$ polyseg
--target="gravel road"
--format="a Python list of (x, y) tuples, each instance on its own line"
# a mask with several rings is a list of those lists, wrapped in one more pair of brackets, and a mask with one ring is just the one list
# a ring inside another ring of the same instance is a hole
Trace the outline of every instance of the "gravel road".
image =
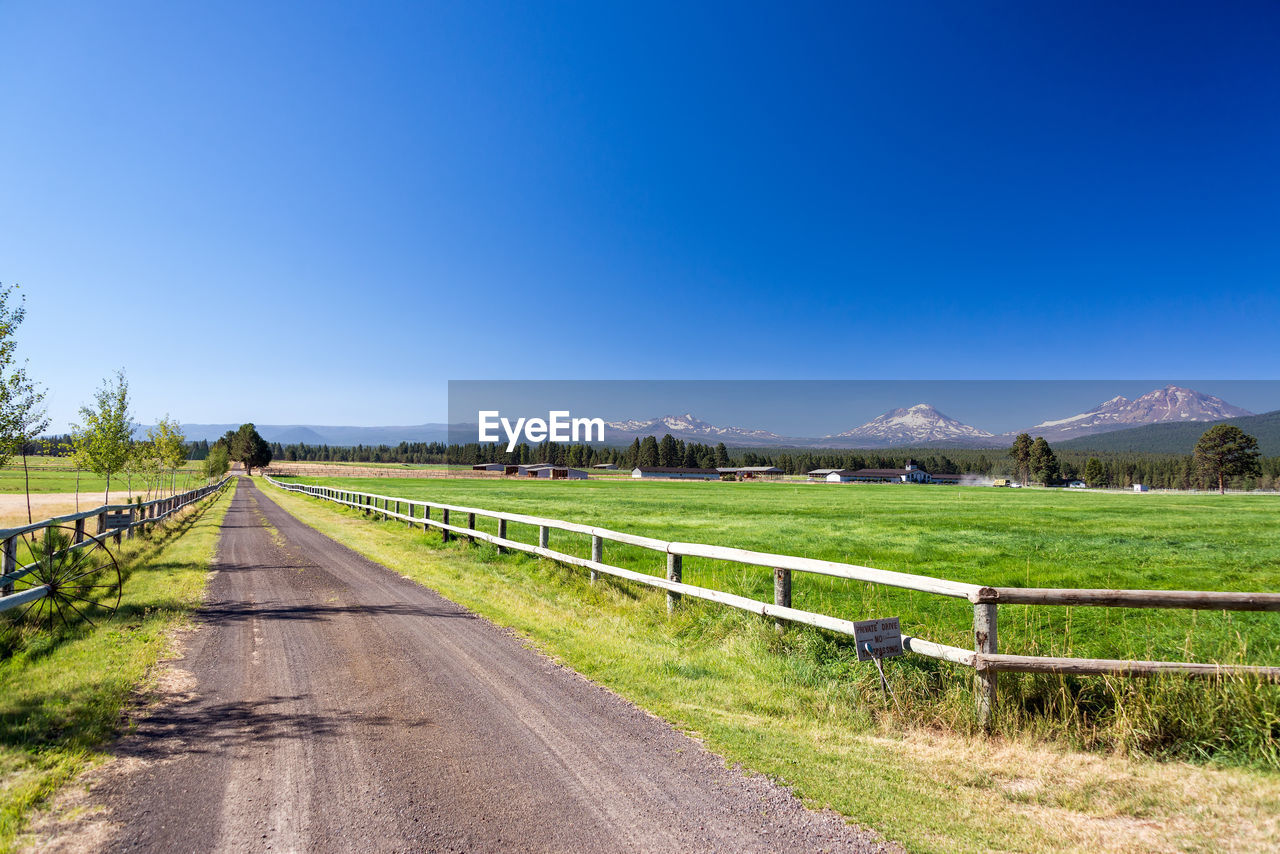
[(171, 694), (113, 748), (118, 758), (91, 779), (77, 825), (44, 839), (47, 846), (79, 850), (212, 851), (724, 851), (880, 851), (883, 843), (834, 814), (807, 811), (788, 791), (760, 777), (743, 775), (654, 717), (525, 647), (513, 635), (305, 526), (245, 480), (226, 517), (208, 601), (169, 679)]

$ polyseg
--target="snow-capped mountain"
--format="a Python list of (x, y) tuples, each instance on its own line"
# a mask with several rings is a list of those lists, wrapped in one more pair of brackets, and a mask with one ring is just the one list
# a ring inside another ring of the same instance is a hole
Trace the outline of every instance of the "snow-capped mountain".
[(839, 444), (863, 448), (950, 443), (954, 445), (991, 445), (996, 438), (993, 434), (946, 416), (929, 404), (921, 403), (910, 407), (894, 409), (857, 428), (825, 438)]
[(1230, 404), (1215, 396), (1203, 394), (1191, 389), (1171, 385), (1164, 388), (1151, 391), (1134, 400), (1117, 396), (1086, 412), (1060, 419), (1046, 421), (1024, 430), (1012, 431), (1007, 436), (1025, 432), (1033, 436), (1041, 436), (1051, 442), (1143, 425), (1168, 422), (1218, 421), (1229, 418), (1255, 414)]
[(795, 441), (768, 431), (734, 427), (720, 427), (701, 420), (690, 413), (679, 415), (669, 415), (656, 418), (606, 422), (606, 435), (609, 443), (652, 435), (659, 437), (669, 433), (675, 438), (707, 444), (723, 442), (729, 445), (764, 445), (785, 443)]

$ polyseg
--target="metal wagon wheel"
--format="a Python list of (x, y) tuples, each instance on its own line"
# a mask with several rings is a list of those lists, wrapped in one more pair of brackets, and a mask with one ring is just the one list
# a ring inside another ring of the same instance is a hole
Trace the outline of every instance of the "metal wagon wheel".
[(118, 563), (102, 538), (86, 534), (82, 543), (74, 544), (75, 529), (64, 526), (50, 526), (30, 533), (23, 538), (24, 553), (20, 549), (18, 559), (28, 571), (14, 583), (14, 592), (41, 586), (49, 588), (47, 595), (28, 604), (18, 619), (30, 618), (38, 625), (43, 624), (51, 633), (59, 620), (67, 626), (79, 618), (94, 626), (114, 615), (120, 603), (123, 581)]

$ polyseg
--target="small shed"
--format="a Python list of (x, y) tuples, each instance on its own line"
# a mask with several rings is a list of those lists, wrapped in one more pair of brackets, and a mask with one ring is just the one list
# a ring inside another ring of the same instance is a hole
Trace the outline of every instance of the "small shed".
[(1144, 484), (1138, 484), (1136, 482), (1133, 486), (1133, 491), (1136, 493), (1144, 493), (1149, 491), (1149, 487)]

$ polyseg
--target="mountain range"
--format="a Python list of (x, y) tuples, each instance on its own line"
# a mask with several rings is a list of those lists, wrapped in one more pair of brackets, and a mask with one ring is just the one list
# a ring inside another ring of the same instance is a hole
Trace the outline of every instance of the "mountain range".
[[(1070, 446), (1106, 449), (1098, 438), (1082, 443), (1084, 437), (1134, 432), (1131, 428), (1188, 425), (1177, 430), (1138, 435), (1106, 444), (1135, 450), (1148, 440), (1181, 446), (1185, 437), (1202, 433), (1197, 424), (1250, 417), (1254, 414), (1217, 397), (1172, 385), (1146, 393), (1133, 400), (1118, 395), (1084, 412), (999, 434), (951, 418), (925, 402), (890, 410), (855, 428), (819, 438), (791, 437), (761, 429), (713, 425), (690, 413), (606, 422), (608, 444), (628, 444), (634, 439), (667, 434), (686, 441), (742, 447), (848, 448), (873, 449), (896, 447), (956, 447), (989, 448), (1007, 447), (1018, 432), (1043, 437), (1052, 443), (1069, 442)], [(256, 425), (261, 435), (270, 442), (342, 446), (448, 441), (448, 425), (439, 422), (407, 426), (382, 426)], [(185, 424), (184, 430), (190, 439), (214, 441), (239, 424)]]
[(765, 430), (715, 426), (690, 414), (608, 423), (610, 443), (669, 433), (677, 439), (707, 443), (723, 442), (727, 445), (763, 447), (768, 446), (877, 449), (895, 447), (956, 447), (995, 448), (1008, 446), (1016, 435), (1023, 432), (1057, 442), (1145, 425), (1169, 423), (1202, 423), (1253, 415), (1249, 411), (1191, 389), (1170, 385), (1147, 393), (1133, 400), (1119, 395), (1084, 412), (1064, 418), (1045, 421), (1026, 428), (996, 434), (945, 415), (927, 402), (890, 410), (857, 427), (820, 438), (787, 437)]

